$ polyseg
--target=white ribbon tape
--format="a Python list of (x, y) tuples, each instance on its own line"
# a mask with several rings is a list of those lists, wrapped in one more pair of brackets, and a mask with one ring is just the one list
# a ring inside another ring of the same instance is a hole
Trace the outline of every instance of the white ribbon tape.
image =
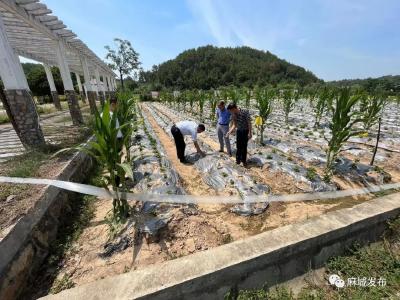
[[(394, 184), (372, 185), (368, 187), (329, 192), (301, 193), (285, 195), (274, 195), (268, 194), (262, 195), (238, 196), (212, 196), (214, 195), (206, 196), (185, 195), (165, 194), (139, 193), (119, 193), (120, 198), (129, 200), (146, 202), (147, 201), (165, 203), (194, 204), (202, 203), (213, 204), (228, 204), (251, 203), (274, 202), (284, 202), (309, 201), (335, 199), (352, 196), (378, 192), (394, 189), (400, 189), (400, 183), (392, 183)], [(46, 179), (32, 178), (4, 177), (0, 176), (0, 183), (28, 184), (43, 185), (51, 185), (66, 190), (83, 194), (91, 195), (104, 198), (116, 198), (117, 193), (108, 191), (106, 189), (94, 186), (66, 181)]]

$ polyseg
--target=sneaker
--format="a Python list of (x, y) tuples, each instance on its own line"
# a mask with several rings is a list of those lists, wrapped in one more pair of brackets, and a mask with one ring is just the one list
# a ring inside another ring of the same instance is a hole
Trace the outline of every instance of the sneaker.
[(222, 149), (220, 149), (219, 152), (224, 152), (224, 150)]
[(232, 152), (230, 152), (228, 153), (229, 157), (232, 157)]

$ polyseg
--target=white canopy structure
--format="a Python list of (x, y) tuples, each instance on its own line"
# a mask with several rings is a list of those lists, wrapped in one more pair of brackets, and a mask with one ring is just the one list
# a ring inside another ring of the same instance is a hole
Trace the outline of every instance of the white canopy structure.
[[(80, 76), (83, 75), (84, 85), (92, 112), (97, 108), (95, 103), (97, 96), (103, 101), (106, 93), (115, 91), (116, 86), (115, 75), (111, 69), (70, 30), (52, 12), (46, 5), (37, 0), (0, 0), (0, 75), (4, 85), (4, 94), (2, 98), (8, 113), (12, 118), (13, 125), (25, 146), (34, 146), (45, 142), (39, 125), (38, 118), (18, 56), (29, 58), (43, 63), (56, 107), (62, 108), (57, 103), (58, 97), (49, 66), (58, 66), (61, 75), (72, 118), (74, 124), (79, 124), (83, 121), (74, 90), (71, 77), (71, 71), (76, 74), (80, 93), (83, 94)], [(91, 81), (94, 77), (99, 85), (94, 85)]]

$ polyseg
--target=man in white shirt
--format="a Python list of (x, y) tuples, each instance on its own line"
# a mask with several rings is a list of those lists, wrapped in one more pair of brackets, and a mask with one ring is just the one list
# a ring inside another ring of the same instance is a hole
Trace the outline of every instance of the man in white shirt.
[(184, 139), (184, 135), (191, 135), (192, 139), (197, 151), (201, 156), (205, 156), (205, 153), (201, 150), (197, 141), (197, 134), (205, 131), (205, 127), (203, 123), (198, 125), (196, 122), (186, 120), (184, 121), (178, 122), (172, 126), (171, 131), (172, 135), (173, 135), (179, 160), (183, 163), (185, 163), (185, 149), (186, 145)]

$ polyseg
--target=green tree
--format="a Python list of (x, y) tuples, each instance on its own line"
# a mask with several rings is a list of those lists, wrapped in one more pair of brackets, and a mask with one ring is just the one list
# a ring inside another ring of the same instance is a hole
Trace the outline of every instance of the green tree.
[(124, 89), (124, 76), (128, 75), (137, 70), (139, 70), (140, 63), (139, 59), (139, 55), (133, 48), (128, 40), (123, 40), (115, 37), (114, 41), (116, 45), (116, 49), (113, 49), (109, 46), (105, 46), (105, 48), (108, 52), (105, 58), (110, 61), (109, 65), (112, 69), (117, 71), (119, 73), (121, 84), (122, 89)]

